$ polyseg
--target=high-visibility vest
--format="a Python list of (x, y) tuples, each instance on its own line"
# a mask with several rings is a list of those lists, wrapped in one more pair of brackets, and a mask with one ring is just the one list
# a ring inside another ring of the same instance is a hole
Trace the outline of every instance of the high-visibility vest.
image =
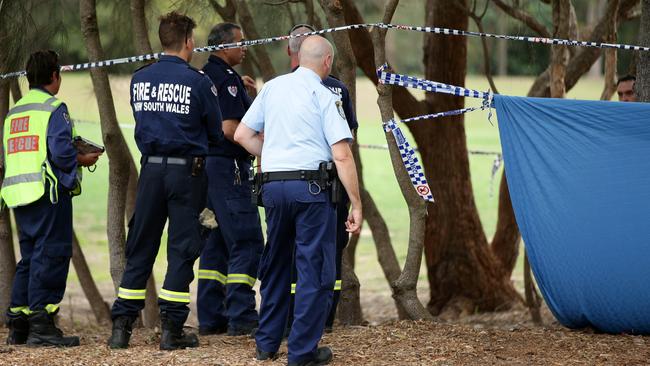
[[(0, 192), (0, 197), (5, 204), (11, 208), (30, 204), (41, 198), (45, 193), (45, 181), (49, 182), (51, 203), (56, 203), (58, 199), (58, 180), (53, 172), (47, 157), (47, 136), (48, 126), (51, 115), (63, 102), (40, 89), (33, 88), (8, 112), (4, 125), (3, 141), (5, 162), (5, 175)], [(73, 125), (72, 136), (77, 136)], [(79, 181), (76, 190), (80, 190)]]

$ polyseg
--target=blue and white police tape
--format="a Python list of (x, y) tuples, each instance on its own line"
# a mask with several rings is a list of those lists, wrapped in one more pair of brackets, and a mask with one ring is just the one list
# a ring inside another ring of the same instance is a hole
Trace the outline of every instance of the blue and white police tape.
[[(317, 35), (339, 31), (375, 27), (450, 35), (484, 37), (531, 42), (531, 43), (554, 44), (573, 46), (604, 48), (613, 48), (625, 50), (650, 51), (650, 47), (646, 47), (634, 45), (607, 43), (546, 38), (540, 37), (501, 35), (444, 28), (400, 25), (379, 23), (367, 23), (342, 26), (293, 35), (278, 36), (254, 40), (249, 40), (213, 46), (198, 47), (193, 50), (197, 52), (211, 52), (226, 49), (259, 45), (301, 37), (313, 35)], [(74, 71), (143, 61), (157, 59), (165, 53), (154, 53), (107, 60), (62, 66), (61, 71)], [(25, 70), (0, 74), (0, 79), (23, 76), (25, 75)]]
[(428, 80), (406, 75), (391, 73), (387, 64), (385, 64), (377, 69), (377, 75), (380, 83), (392, 85), (396, 85), (424, 90), (424, 91), (435, 92), (468, 97), (486, 99), (489, 97), (490, 92), (483, 92), (438, 82)]
[(435, 202), (429, 186), (427, 182), (422, 168), (413, 148), (409, 144), (401, 130), (393, 118), (383, 124), (385, 132), (391, 132), (395, 138), (402, 160), (409, 176), (412, 184), (418, 194), (425, 200), (429, 202)]
[(493, 38), (509, 40), (522, 41), (533, 43), (582, 47), (605, 48), (610, 48), (626, 50), (643, 51), (650, 51), (650, 47), (622, 44), (574, 40), (539, 37), (523, 36), (502, 35), (480, 32), (451, 29), (447, 28), (414, 26), (391, 24), (386, 24), (380, 23), (375, 25), (382, 28), (405, 30), (439, 34), (447, 35), (466, 36)]

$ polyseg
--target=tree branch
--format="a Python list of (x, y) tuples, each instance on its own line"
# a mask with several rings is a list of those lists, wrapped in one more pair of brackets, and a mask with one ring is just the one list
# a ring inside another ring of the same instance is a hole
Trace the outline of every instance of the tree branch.
[[(375, 56), (369, 31), (362, 29), (348, 31), (351, 41), (354, 46), (353, 51), (358, 65), (366, 76), (376, 85), (378, 82), (375, 67), (374, 69)], [(405, 88), (394, 88), (392, 98), (394, 110), (400, 118), (407, 118), (427, 113), (426, 106), (423, 101), (419, 101)], [(353, 0), (340, 0), (342, 6), (344, 11), (345, 20), (347, 24), (353, 24), (366, 23)]]
[(494, 4), (507, 14), (516, 19), (520, 21), (527, 26), (536, 33), (542, 37), (548, 38), (552, 37), (549, 32), (544, 25), (540, 23), (532, 16), (526, 12), (522, 10), (508, 5), (501, 0), (492, 0)]

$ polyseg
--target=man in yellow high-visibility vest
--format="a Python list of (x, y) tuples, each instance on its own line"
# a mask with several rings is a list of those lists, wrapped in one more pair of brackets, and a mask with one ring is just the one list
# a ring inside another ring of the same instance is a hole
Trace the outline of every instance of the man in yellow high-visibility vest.
[(53, 51), (38, 51), (30, 55), (26, 68), (30, 91), (10, 109), (4, 122), (3, 140), (5, 164), (4, 178), (0, 192), (0, 198), (8, 207), (13, 208), (19, 232), (21, 259), (17, 265), (10, 307), (7, 311), (9, 333), (7, 344), (25, 344), (36, 346), (79, 346), (79, 337), (65, 337), (55, 324), (54, 319), (65, 291), (70, 259), (72, 255), (72, 209), (71, 196), (80, 194), (81, 166), (93, 166), (101, 153), (79, 154), (73, 146), (73, 138), (76, 134), (65, 104), (54, 96), (58, 93), (61, 83), (58, 55)]

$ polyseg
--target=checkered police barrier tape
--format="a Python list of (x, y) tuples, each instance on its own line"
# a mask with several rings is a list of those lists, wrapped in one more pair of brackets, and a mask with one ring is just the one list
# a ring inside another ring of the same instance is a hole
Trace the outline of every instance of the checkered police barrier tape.
[(413, 148), (409, 144), (401, 130), (393, 118), (383, 124), (384, 130), (386, 133), (391, 132), (394, 136), (403, 162), (409, 176), (412, 184), (416, 191), (425, 201), (434, 202), (434, 199), (429, 186), (427, 182), (422, 168)]
[[(207, 46), (194, 48), (194, 52), (212, 52), (220, 50), (260, 45), (302, 37), (313, 35), (319, 35), (339, 31), (354, 29), (360, 29), (373, 26), (375, 24), (354, 24), (315, 31), (293, 35), (278, 36), (254, 40), (248, 40), (212, 46)], [(155, 53), (121, 58), (102, 61), (62, 66), (60, 71), (75, 71), (93, 68), (145, 61), (157, 59), (164, 54), (163, 52)], [(24, 71), (18, 71), (0, 75), (0, 79), (23, 76), (27, 73)]]
[(567, 39), (562, 39), (539, 37), (503, 35), (480, 32), (468, 31), (445, 28), (413, 26), (392, 24), (385, 24), (381, 23), (375, 25), (382, 28), (414, 31), (447, 35), (493, 38), (509, 40), (522, 41), (533, 43), (582, 47), (605, 48), (610, 48), (626, 50), (643, 51), (650, 51), (650, 47), (622, 44), (573, 40)]
[[(293, 35), (278, 36), (254, 40), (249, 40), (213, 46), (208, 46), (195, 48), (194, 52), (211, 52), (226, 49), (259, 45), (301, 37), (313, 35), (319, 35), (339, 31), (375, 27), (449, 35), (483, 37), (523, 41), (534, 43), (551, 44), (574, 46), (604, 48), (613, 48), (625, 50), (650, 51), (650, 47), (622, 44), (582, 41), (523, 36), (501, 35), (479, 32), (466, 31), (446, 28), (413, 26), (378, 23), (367, 23), (342, 26)], [(164, 53), (155, 53), (94, 62), (62, 66), (60, 71), (75, 71), (108, 66), (158, 59)], [(22, 76), (26, 75), (25, 70), (0, 74), (0, 79)]]

